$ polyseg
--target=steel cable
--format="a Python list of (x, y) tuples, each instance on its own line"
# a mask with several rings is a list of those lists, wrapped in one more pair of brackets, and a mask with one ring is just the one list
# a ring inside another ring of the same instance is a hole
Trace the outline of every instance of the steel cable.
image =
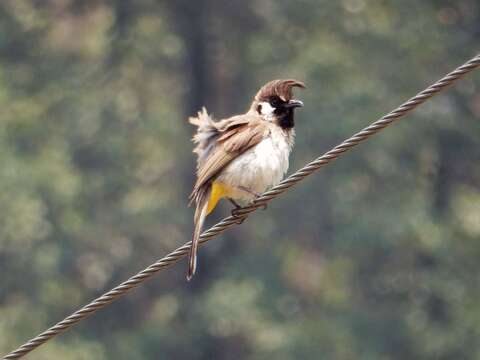
[[(260, 196), (250, 204), (239, 210), (237, 217), (231, 216), (227, 217), (209, 229), (203, 232), (200, 238), (200, 245), (248, 217), (249, 214), (290, 188), (307, 176), (336, 159), (343, 153), (347, 151), (402, 117), (464, 75), (480, 66), (480, 53), (467, 62), (453, 71), (389, 113), (300, 169), (271, 189)], [(4, 360), (18, 359), (41, 345), (57, 335), (67, 330), (79, 321), (83, 320), (102, 308), (108, 305), (153, 276), (157, 272), (163, 268), (175, 263), (187, 255), (192, 242), (188, 242), (132, 277), (83, 307), (66, 318), (2, 358)]]

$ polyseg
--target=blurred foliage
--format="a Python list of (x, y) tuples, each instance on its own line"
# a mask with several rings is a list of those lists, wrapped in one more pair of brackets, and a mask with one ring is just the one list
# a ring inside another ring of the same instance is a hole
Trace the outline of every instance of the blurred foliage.
[[(298, 112), (297, 141), (291, 168), (297, 168), (399, 104), (479, 51), (480, 5), (477, 0), (442, 1), (318, 0), (287, 1), (151, 0), (3, 0), (0, 5), (0, 160), (3, 168), (0, 174), (0, 354), (6, 353), (87, 302), (188, 240), (192, 229), (192, 209), (187, 208), (187, 196), (194, 180), (191, 136), (194, 129), (184, 120), (205, 104), (218, 118), (244, 111), (259, 85), (273, 78), (291, 77), (306, 81), (308, 89), (299, 95), (307, 106)], [(26, 357), (32, 359), (382, 359), (480, 359), (480, 126), (480, 77), (476, 72), (406, 118), (281, 197), (242, 225), (201, 249), (199, 273), (192, 283), (185, 283), (185, 262), (162, 272), (155, 279)], [(228, 204), (215, 212), (211, 223), (228, 213)]]

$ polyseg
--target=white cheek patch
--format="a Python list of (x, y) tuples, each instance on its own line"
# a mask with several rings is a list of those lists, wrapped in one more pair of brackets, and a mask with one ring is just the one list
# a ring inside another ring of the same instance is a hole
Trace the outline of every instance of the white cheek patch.
[(269, 102), (260, 102), (259, 104), (261, 107), (260, 113), (266, 117), (272, 117), (275, 110), (275, 108), (270, 105)]

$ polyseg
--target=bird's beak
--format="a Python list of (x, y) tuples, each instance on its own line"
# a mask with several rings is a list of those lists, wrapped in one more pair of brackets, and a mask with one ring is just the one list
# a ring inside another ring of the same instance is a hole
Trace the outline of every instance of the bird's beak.
[(294, 99), (293, 99), (288, 102), (289, 103), (284, 104), (285, 109), (286, 108), (290, 108), (303, 107), (304, 105), (302, 101)]

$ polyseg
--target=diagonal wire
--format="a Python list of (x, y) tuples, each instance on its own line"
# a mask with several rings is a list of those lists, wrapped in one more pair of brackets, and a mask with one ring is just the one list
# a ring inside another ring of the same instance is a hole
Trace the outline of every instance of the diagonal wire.
[[(290, 176), (243, 208), (238, 210), (238, 215), (227, 217), (209, 229), (203, 232), (200, 238), (201, 245), (249, 216), (250, 213), (255, 211), (306, 177), (337, 158), (343, 153), (370, 137), (411, 111), (421, 104), (447, 87), (463, 76), (480, 66), (480, 53), (453, 71), (389, 113), (308, 164)], [(153, 276), (158, 271), (179, 261), (189, 252), (191, 242), (188, 242), (174, 251), (88, 304), (2, 358), (4, 360), (18, 359), (55, 336), (67, 330), (79, 321), (83, 320), (102, 308), (108, 305)]]

